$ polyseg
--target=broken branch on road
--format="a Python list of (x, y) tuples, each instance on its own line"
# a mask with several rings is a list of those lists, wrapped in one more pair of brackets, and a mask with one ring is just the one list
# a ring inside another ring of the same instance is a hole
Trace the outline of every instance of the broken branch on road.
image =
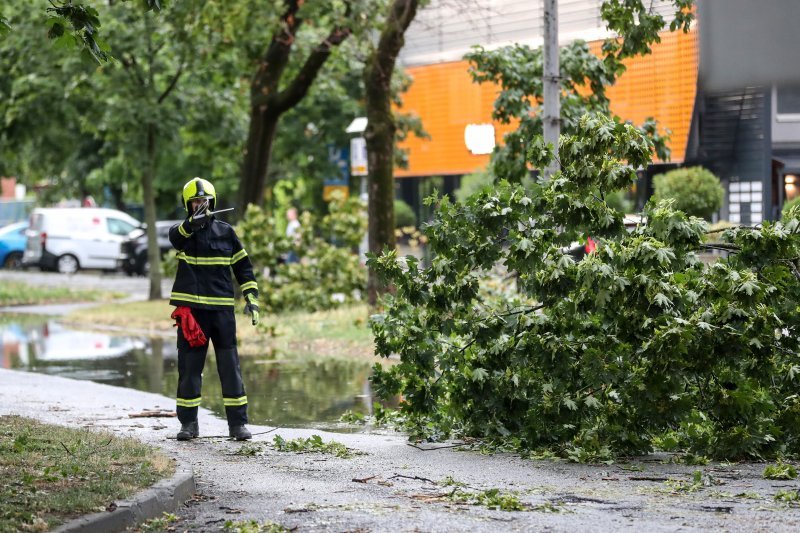
[(136, 413), (132, 413), (127, 416), (130, 418), (149, 418), (172, 417), (176, 417), (177, 415), (176, 411), (158, 410), (143, 410), (142, 412)]

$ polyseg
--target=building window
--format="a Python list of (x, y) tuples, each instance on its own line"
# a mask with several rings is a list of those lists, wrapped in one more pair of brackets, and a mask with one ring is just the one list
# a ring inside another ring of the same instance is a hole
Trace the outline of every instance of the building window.
[(786, 202), (790, 201), (794, 199), (798, 196), (798, 186), (800, 186), (800, 183), (798, 183), (798, 176), (793, 174), (788, 174), (784, 176), (784, 188), (785, 200)]
[(800, 121), (800, 86), (795, 85), (793, 86), (778, 86), (776, 91), (777, 95), (777, 120)]

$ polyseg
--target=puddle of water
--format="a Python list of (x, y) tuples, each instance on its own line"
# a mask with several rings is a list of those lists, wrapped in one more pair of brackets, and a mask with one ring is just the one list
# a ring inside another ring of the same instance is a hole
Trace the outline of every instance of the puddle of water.
[[(157, 393), (173, 398), (177, 389), (177, 351), (174, 340), (147, 339), (73, 330), (45, 317), (0, 315), (0, 367), (92, 381)], [(251, 423), (289, 427), (311, 427), (339, 431), (353, 431), (353, 427), (346, 427), (337, 423), (340, 416), (348, 410), (368, 414), (373, 400), (369, 385), (370, 363), (362, 361), (328, 358), (315, 360), (289, 358), (277, 360), (242, 357), (241, 364), (249, 405), (248, 413)], [(224, 418), (221, 389), (213, 354), (209, 353), (204, 372), (202, 405)]]

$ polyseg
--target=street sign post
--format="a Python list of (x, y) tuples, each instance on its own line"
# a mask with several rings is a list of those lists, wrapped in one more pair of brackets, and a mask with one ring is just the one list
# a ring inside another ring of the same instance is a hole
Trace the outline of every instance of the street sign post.
[(367, 152), (366, 143), (364, 137), (356, 137), (351, 139), (350, 144), (350, 165), (351, 175), (356, 176), (367, 176), (368, 174)]
[(328, 160), (336, 166), (336, 175), (325, 179), (323, 185), (323, 199), (327, 202), (331, 201), (333, 193), (337, 191), (341, 193), (345, 199), (349, 197), (349, 152), (347, 148), (338, 148), (332, 145), (328, 145)]

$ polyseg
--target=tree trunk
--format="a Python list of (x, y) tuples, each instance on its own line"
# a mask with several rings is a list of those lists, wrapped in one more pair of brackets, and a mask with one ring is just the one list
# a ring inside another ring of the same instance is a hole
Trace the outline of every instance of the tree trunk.
[[(366, 101), (366, 111), (368, 123), (365, 133), (368, 162), (368, 230), (369, 234), (368, 245), (369, 251), (377, 256), (386, 248), (393, 250), (396, 244), (394, 230), (394, 195), (393, 160), (396, 125), (391, 107), (391, 81), (398, 55), (404, 44), (404, 34), (416, 14), (419, 0), (394, 0), (390, 8), (385, 27), (380, 37), (378, 45), (369, 58), (364, 73)], [(387, 287), (383, 286), (371, 268), (368, 274), (368, 302), (374, 307), (380, 294), (386, 292)]]
[[(375, 85), (366, 86), (366, 101), (368, 124), (365, 134), (368, 158), (368, 250), (375, 255), (381, 255), (386, 247), (392, 251), (396, 245), (394, 229), (394, 189), (393, 166), (394, 139), (396, 127), (389, 103), (389, 89)], [(368, 274), (368, 298), (370, 305), (375, 305), (379, 294), (384, 293), (386, 289), (371, 268)], [(369, 73), (369, 69), (365, 72), (369, 82), (374, 82)]]
[(155, 124), (148, 124), (147, 130), (146, 158), (144, 171), (142, 178), (145, 222), (147, 226), (148, 258), (150, 267), (149, 278), (150, 283), (149, 300), (157, 300), (162, 298), (161, 287), (160, 249), (157, 240), (155, 195), (153, 183), (155, 174), (157, 153), (156, 146), (156, 132)]
[(248, 204), (252, 203), (258, 206), (263, 204), (271, 155), (271, 151), (276, 132), (280, 114), (267, 110), (263, 111), (257, 108), (251, 108), (250, 123), (238, 201), (238, 217), (243, 216)]
[(273, 142), (281, 115), (296, 106), (306, 95), (311, 85), (334, 48), (342, 43), (351, 33), (351, 27), (334, 26), (325, 38), (312, 49), (290, 82), (283, 84), (282, 80), (291, 55), (297, 32), (305, 21), (298, 13), (305, 0), (286, 0), (278, 29), (273, 36), (252, 80), (250, 93), (251, 101), (250, 125), (242, 171), (238, 202), (238, 217), (242, 217), (248, 203), (253, 203), (259, 206), (263, 204)]

